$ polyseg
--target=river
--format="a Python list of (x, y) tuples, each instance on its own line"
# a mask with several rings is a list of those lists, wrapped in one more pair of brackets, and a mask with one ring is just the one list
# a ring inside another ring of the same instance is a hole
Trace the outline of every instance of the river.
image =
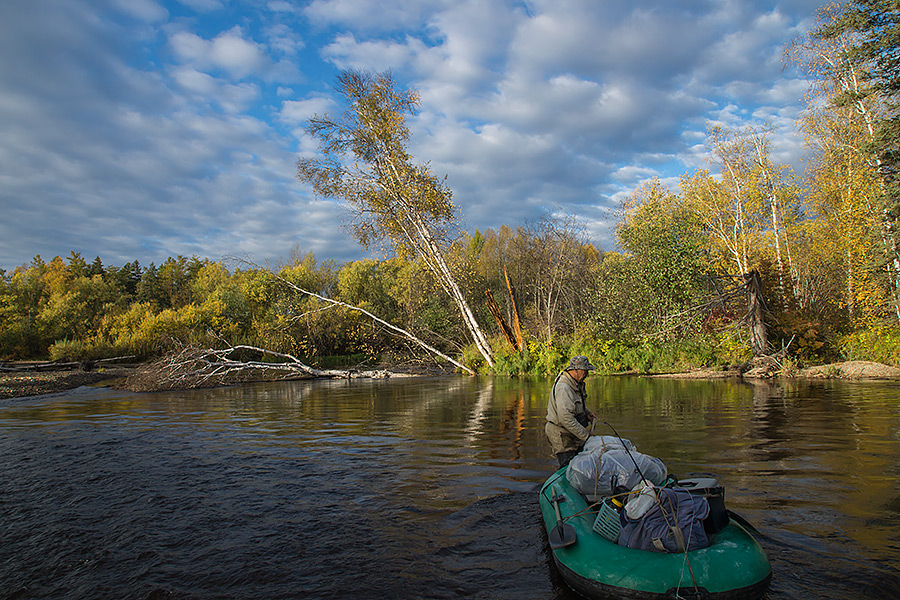
[[(444, 377), (413, 379), (278, 382), (174, 393), (139, 394), (87, 387), (61, 394), (1, 401), (0, 406), (0, 599), (123, 599), (431, 598), (576, 599), (557, 575), (546, 542), (535, 492), (556, 467), (542, 430), (550, 381)], [(713, 473), (725, 488), (727, 507), (756, 525), (774, 570), (768, 599), (899, 598), (900, 587), (900, 384), (893, 382), (816, 382), (758, 383), (590, 377), (589, 406), (646, 454), (660, 457), (673, 474)]]

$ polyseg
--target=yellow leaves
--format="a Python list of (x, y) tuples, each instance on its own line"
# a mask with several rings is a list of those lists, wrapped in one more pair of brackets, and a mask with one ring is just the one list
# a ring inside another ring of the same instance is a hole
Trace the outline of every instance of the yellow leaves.
[[(413, 91), (397, 92), (390, 74), (374, 75), (353, 70), (343, 72), (338, 79), (338, 89), (350, 106), (340, 119), (314, 118), (307, 128), (308, 133), (319, 141), (323, 154), (321, 158), (303, 159), (298, 162), (298, 178), (311, 186), (320, 196), (340, 198), (353, 209), (353, 228), (357, 239), (367, 247), (384, 237), (388, 239), (400, 255), (409, 256), (422, 253), (427, 237), (439, 239), (455, 218), (456, 212), (449, 188), (431, 173), (428, 165), (414, 164), (407, 150), (409, 131), (406, 125), (406, 115), (414, 113), (419, 96)], [(352, 152), (352, 160), (345, 155), (348, 150)], [(336, 140), (353, 140), (342, 144)]]

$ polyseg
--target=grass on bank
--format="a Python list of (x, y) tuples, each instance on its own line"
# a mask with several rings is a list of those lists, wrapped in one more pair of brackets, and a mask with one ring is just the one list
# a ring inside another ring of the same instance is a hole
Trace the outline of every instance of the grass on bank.
[[(473, 344), (463, 349), (462, 361), (481, 373), (510, 377), (527, 376), (553, 376), (563, 368), (571, 356), (580, 354), (588, 356), (596, 367), (598, 374), (686, 372), (703, 369), (722, 369), (749, 361), (752, 355), (748, 340), (733, 330), (714, 333), (710, 332), (676, 340), (607, 340), (585, 335), (528, 340), (526, 349), (516, 352), (503, 338), (494, 339), (495, 365), (490, 368)], [(841, 335), (829, 334), (822, 328), (809, 327), (801, 336), (792, 333), (791, 338), (784, 339), (776, 334), (770, 341), (775, 348), (788, 346), (785, 366), (793, 370), (840, 361), (868, 361), (900, 367), (900, 328), (880, 324)], [(63, 361), (80, 361), (134, 354), (141, 360), (149, 358), (143, 344), (138, 348), (67, 339), (58, 341), (49, 348), (49, 359)], [(355, 354), (347, 356), (300, 357), (312, 366), (325, 369), (351, 367), (362, 364), (374, 364), (386, 358), (380, 354)], [(392, 357), (400, 363), (403, 357)]]
[[(572, 355), (587, 355), (597, 368), (597, 374), (636, 373), (640, 374), (688, 372), (698, 370), (716, 370), (745, 363), (753, 357), (749, 341), (734, 331), (707, 333), (683, 339), (665, 341), (648, 339), (641, 341), (601, 340), (586, 337), (556, 338), (548, 340), (530, 340), (525, 351), (516, 352), (504, 340), (495, 340), (495, 366), (489, 369), (473, 346), (463, 351), (466, 364), (475, 365), (479, 371), (504, 376), (553, 376), (565, 366)], [(776, 334), (770, 342), (777, 350), (786, 346), (785, 369), (794, 372), (806, 367), (846, 361), (868, 361), (900, 367), (900, 328), (879, 325), (841, 335), (830, 335), (820, 332), (787, 338)]]

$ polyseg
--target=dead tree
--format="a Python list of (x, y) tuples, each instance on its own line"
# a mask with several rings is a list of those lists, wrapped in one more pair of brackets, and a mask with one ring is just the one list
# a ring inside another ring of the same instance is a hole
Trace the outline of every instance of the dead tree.
[[(707, 313), (717, 309), (727, 312), (733, 312), (735, 303), (746, 303), (746, 311), (734, 324), (735, 329), (746, 327), (749, 334), (751, 347), (754, 358), (768, 356), (771, 350), (768, 341), (765, 318), (768, 308), (762, 290), (761, 278), (758, 272), (754, 270), (739, 276), (730, 275), (716, 276), (709, 276), (709, 284), (713, 291), (709, 300), (674, 314), (666, 315), (660, 329), (655, 335), (667, 334), (684, 326), (691, 315)], [(721, 280), (728, 281), (727, 285), (720, 285)], [(742, 283), (735, 284), (735, 280)]]
[[(385, 378), (391, 376), (387, 371), (321, 370), (308, 366), (294, 356), (247, 345), (227, 346), (221, 349), (203, 348), (191, 345), (176, 344), (175, 349), (158, 360), (143, 366), (127, 378), (126, 386), (133, 391), (154, 391), (188, 389), (220, 386), (264, 379), (269, 380), (311, 378)], [(248, 360), (247, 355), (277, 358), (280, 362)]]
[(494, 298), (492, 291), (488, 289), (486, 290), (487, 306), (503, 335), (512, 348), (518, 350), (517, 342), (515, 335), (503, 316), (500, 308)]
[(525, 342), (521, 327), (516, 300), (506, 267), (504, 265), (504, 274), (510, 301), (513, 322), (512, 326), (516, 337), (516, 342), (515, 347), (520, 352), (525, 349)]
[(748, 299), (748, 311), (745, 318), (750, 332), (751, 347), (755, 358), (769, 354), (769, 348), (766, 326), (764, 320), (764, 313), (766, 305), (762, 292), (761, 280), (758, 271), (754, 270), (743, 275), (744, 283)]

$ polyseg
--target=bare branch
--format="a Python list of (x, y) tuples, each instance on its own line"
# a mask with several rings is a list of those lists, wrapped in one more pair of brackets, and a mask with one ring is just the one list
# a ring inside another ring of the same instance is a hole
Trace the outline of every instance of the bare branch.
[[(276, 273), (266, 270), (273, 277), (285, 285), (296, 291), (309, 296), (314, 297), (327, 303), (362, 313), (377, 322), (432, 353), (449, 362), (455, 366), (471, 375), (475, 374), (473, 370), (441, 352), (437, 349), (415, 336), (408, 331), (383, 320), (365, 309), (326, 297), (303, 288)], [(259, 269), (259, 266), (249, 261), (242, 261)]]

